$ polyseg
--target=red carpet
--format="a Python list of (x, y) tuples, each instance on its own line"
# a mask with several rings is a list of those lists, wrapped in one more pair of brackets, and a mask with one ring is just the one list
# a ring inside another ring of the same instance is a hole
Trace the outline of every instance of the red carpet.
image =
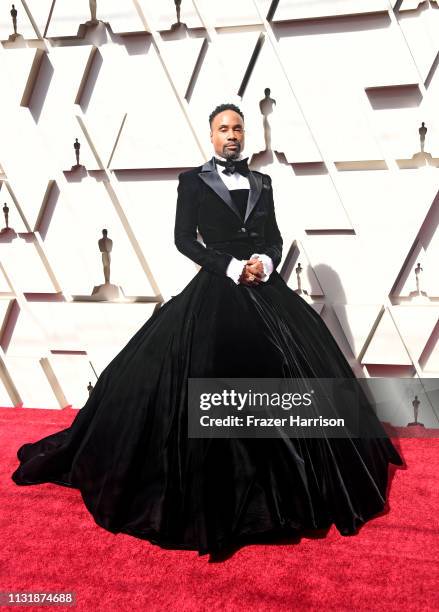
[[(14, 408), (0, 410), (1, 520), (1, 568), (0, 591), (75, 591), (77, 599), (76, 607), (55, 606), (52, 610), (103, 610), (107, 611), (142, 610), (245, 610), (278, 611), (307, 610), (402, 611), (439, 610), (439, 438), (414, 439), (404, 438), (394, 441), (406, 463), (406, 468), (395, 470), (391, 465), (390, 510), (366, 524), (355, 537), (342, 537), (334, 526), (320, 537), (303, 536), (299, 543), (254, 544), (243, 547), (223, 561), (211, 562), (208, 555), (199, 557), (196, 551), (164, 550), (150, 543), (124, 534), (114, 535), (97, 526), (83, 504), (79, 491), (50, 484), (19, 487), (12, 482), (10, 475), (18, 463), (15, 453), (19, 446), (69, 426), (76, 412), (69, 408), (61, 411)], [(50, 609), (36, 605), (32, 610)], [(18, 607), (1, 607), (14, 611)]]

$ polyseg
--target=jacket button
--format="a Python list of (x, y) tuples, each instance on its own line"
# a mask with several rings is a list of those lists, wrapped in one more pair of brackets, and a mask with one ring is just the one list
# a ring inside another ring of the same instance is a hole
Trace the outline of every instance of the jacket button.
[(243, 227), (239, 230), (243, 233), (247, 232), (246, 231), (246, 228), (244, 227)]

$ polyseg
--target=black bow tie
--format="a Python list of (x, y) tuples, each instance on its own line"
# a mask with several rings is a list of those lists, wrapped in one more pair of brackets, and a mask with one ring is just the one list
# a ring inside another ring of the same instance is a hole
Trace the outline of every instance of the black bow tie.
[(215, 162), (220, 165), (226, 167), (222, 172), (229, 175), (237, 172), (244, 176), (248, 176), (249, 170), (247, 162), (249, 158), (248, 157), (241, 160), (231, 160), (233, 159), (222, 160), (215, 157)]

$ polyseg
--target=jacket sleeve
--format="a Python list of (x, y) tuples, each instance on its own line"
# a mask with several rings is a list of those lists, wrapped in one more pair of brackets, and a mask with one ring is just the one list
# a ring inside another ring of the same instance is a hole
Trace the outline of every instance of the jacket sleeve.
[(199, 199), (196, 183), (190, 175), (181, 172), (178, 177), (179, 181), (177, 189), (178, 194), (177, 199), (174, 234), (174, 238), (175, 244), (178, 250), (200, 266), (210, 271), (220, 275), (226, 275), (227, 269), (230, 262), (233, 258), (233, 255), (215, 250), (215, 249), (202, 245), (197, 239), (198, 213)]
[(265, 175), (268, 177), (270, 189), (269, 190), (269, 213), (265, 230), (265, 240), (267, 247), (262, 251), (272, 259), (273, 265), (273, 269), (276, 269), (282, 258), (283, 240), (276, 221), (274, 202), (271, 176)]

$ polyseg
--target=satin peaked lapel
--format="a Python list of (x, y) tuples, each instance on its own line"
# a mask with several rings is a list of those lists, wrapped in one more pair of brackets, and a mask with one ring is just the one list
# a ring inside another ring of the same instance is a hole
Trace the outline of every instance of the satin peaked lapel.
[(201, 170), (198, 174), (205, 183), (214, 190), (217, 195), (222, 199), (237, 216), (241, 219), (240, 214), (231, 197), (228, 189), (216, 171), (213, 158), (203, 165)]
[(250, 171), (248, 176), (250, 187), (249, 195), (247, 205), (244, 222), (246, 222), (248, 218), (256, 204), (260, 196), (262, 189), (262, 180), (261, 176)]
[[(237, 216), (242, 222), (240, 214), (231, 197), (229, 190), (217, 173), (213, 159), (213, 157), (202, 166), (201, 170), (198, 174), (203, 181), (222, 199)], [(246, 221), (257, 202), (260, 196), (262, 189), (262, 180), (260, 176), (250, 171), (248, 176), (250, 188), (245, 217), (244, 222)]]

